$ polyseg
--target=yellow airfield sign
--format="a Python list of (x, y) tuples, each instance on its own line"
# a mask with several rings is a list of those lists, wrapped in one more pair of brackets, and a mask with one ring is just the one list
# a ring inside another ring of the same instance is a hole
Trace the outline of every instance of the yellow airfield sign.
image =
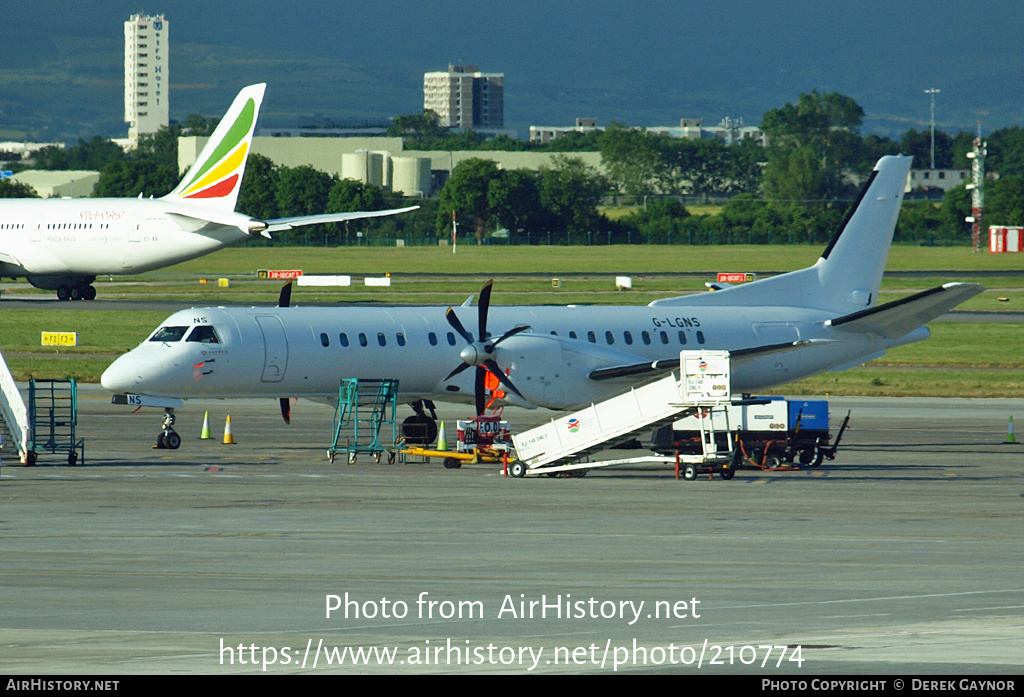
[(43, 331), (41, 334), (41, 345), (46, 346), (77, 346), (77, 332), (49, 332)]

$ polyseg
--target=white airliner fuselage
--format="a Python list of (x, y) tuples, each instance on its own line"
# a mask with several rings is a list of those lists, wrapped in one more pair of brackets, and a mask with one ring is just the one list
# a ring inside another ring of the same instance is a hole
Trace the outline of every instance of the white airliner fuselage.
[[(284, 397), (337, 398), (340, 378), (398, 378), (403, 400), (436, 399), (473, 403), (473, 376), (467, 372), (446, 380), (465, 342), (449, 327), (440, 308), (296, 307), (288, 308), (207, 308), (181, 311), (171, 316), (150, 339), (114, 363), (102, 377), (109, 390), (163, 397)], [(881, 352), (894, 343), (868, 335), (836, 337), (838, 330), (825, 326), (828, 314), (808, 309), (795, 314), (792, 308), (708, 308), (664, 307), (525, 306), (491, 308), (489, 321), (495, 336), (524, 322), (532, 328), (497, 346), (497, 360), (531, 405), (563, 410), (621, 390), (626, 377), (597, 381), (586, 378), (594, 370), (645, 360), (669, 360), (684, 348), (730, 349), (817, 339), (830, 342), (740, 362), (733, 370), (733, 391), (758, 391)], [(469, 326), (477, 308), (458, 308), (465, 325)], [(909, 340), (920, 340), (929, 334), (925, 327)], [(196, 327), (209, 327), (193, 336)]]
[(240, 213), (220, 212), (218, 222), (196, 219), (195, 207), (160, 199), (65, 199), (41, 201), (29, 199), (7, 200), (0, 211), (0, 276), (24, 275), (27, 268), (36, 276), (94, 276), (139, 273), (198, 257), (243, 240), (251, 235), (249, 225), (263, 223)]

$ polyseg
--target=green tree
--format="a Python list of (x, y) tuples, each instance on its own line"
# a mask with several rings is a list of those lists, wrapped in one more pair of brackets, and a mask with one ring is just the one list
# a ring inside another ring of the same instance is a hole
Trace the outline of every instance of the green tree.
[(488, 204), (497, 224), (509, 230), (511, 239), (518, 242), (527, 233), (539, 233), (545, 226), (545, 217), (538, 186), (538, 175), (532, 172), (523, 170), (502, 171), (490, 181), (487, 192)]
[(303, 165), (296, 167), (280, 167), (276, 198), (279, 212), (282, 217), (289, 217), (321, 214), (326, 212), (330, 190), (334, 183), (333, 177), (308, 165)]
[(578, 242), (587, 239), (587, 233), (600, 230), (602, 217), (596, 208), (602, 196), (609, 187), (608, 181), (595, 170), (579, 159), (560, 155), (554, 157), (552, 166), (541, 168), (539, 186), (541, 202), (550, 215), (554, 231), (564, 231), (569, 233), (573, 241)]
[(329, 192), (326, 212), (332, 213), (341, 212), (383, 210), (386, 205), (384, 190), (376, 185), (361, 182), (351, 179), (342, 179), (334, 182)]
[(500, 177), (497, 165), (494, 161), (477, 158), (470, 158), (461, 162), (455, 167), (439, 196), (439, 204), (436, 222), (437, 236), (443, 238), (451, 233), (452, 211), (456, 213), (456, 219), (463, 225), (470, 225), (480, 245), (483, 239), (492, 215), (488, 194), (491, 181)]
[(661, 189), (665, 179), (666, 168), (660, 144), (654, 137), (638, 129), (631, 128), (613, 121), (599, 138), (600, 151), (605, 170), (620, 192), (631, 195), (645, 195), (663, 193)]
[(141, 195), (147, 197), (160, 197), (170, 192), (178, 183), (177, 167), (161, 164), (150, 158), (134, 158), (129, 160), (113, 161), (107, 164), (102, 171), (94, 193), (95, 197), (135, 197)]
[(265, 220), (279, 217), (279, 211), (277, 197), (277, 192), (280, 179), (280, 168), (267, 157), (254, 153), (250, 153), (247, 158), (247, 162), (240, 190), (236, 210), (259, 219)]
[(0, 179), (0, 198), (39, 198), (38, 194), (30, 185), (19, 182), (12, 181), (9, 179)]

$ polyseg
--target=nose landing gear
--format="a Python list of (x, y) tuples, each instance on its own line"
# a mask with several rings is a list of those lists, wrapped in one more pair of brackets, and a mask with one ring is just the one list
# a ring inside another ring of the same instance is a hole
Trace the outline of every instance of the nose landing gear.
[(163, 427), (154, 446), (155, 449), (170, 449), (174, 450), (178, 449), (181, 443), (180, 435), (175, 432), (173, 428), (175, 417), (173, 408), (168, 407), (164, 409), (164, 418)]

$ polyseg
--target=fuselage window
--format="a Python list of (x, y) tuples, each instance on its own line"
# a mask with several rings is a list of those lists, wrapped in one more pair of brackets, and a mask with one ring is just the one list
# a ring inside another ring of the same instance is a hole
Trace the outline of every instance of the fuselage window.
[(596, 343), (596, 336), (594, 331), (588, 331), (587, 333), (588, 341), (591, 343)]
[(666, 332), (664, 331), (660, 331), (659, 333), (662, 344), (667, 345), (669, 342), (669, 338)]
[(428, 332), (428, 339), (431, 346), (436, 346), (438, 342), (437, 335), (433, 332)]
[(321, 332), (320, 335), (320, 341), (323, 347), (329, 347), (329, 338), (326, 332)]
[(378, 345), (382, 347), (386, 346), (386, 336), (382, 331), (377, 334)]
[(606, 341), (608, 345), (613, 345), (614, 343), (614, 336), (612, 332), (610, 331), (606, 331), (605, 334)]
[(632, 345), (633, 341), (632, 337), (631, 332), (627, 331), (624, 331), (624, 339), (626, 344), (628, 345)]
[(551, 335), (558, 336), (557, 331), (553, 330), (551, 330), (550, 333)]
[(651, 345), (651, 337), (648, 331), (644, 330), (641, 333), (642, 342), (646, 345)]
[(358, 337), (360, 345), (360, 346), (365, 347), (369, 344), (368, 343), (367, 338), (365, 333), (359, 333)]
[(396, 334), (396, 340), (399, 346), (405, 346), (406, 342), (405, 337), (403, 333), (400, 332)]
[(350, 344), (346, 333), (339, 333), (339, 341), (341, 346), (346, 347)]
[(447, 335), (447, 340), (450, 346), (454, 346), (456, 345), (456, 341), (455, 336), (453, 332), (448, 332)]
[(699, 344), (704, 344), (705, 342), (705, 337), (703, 332), (698, 330), (696, 333), (697, 340)]
[(680, 330), (678, 333), (679, 343), (683, 345), (687, 344), (687, 340), (686, 335), (684, 330)]
[(195, 342), (211, 344), (220, 343), (213, 327), (208, 325), (200, 325), (193, 328), (192, 332), (187, 337), (186, 342)]
[(574, 331), (570, 331), (569, 333), (569, 337), (573, 339), (578, 339), (577, 333)]
[(150, 341), (165, 342), (176, 342), (181, 340), (189, 326), (167, 326), (159, 328), (150, 339)]

